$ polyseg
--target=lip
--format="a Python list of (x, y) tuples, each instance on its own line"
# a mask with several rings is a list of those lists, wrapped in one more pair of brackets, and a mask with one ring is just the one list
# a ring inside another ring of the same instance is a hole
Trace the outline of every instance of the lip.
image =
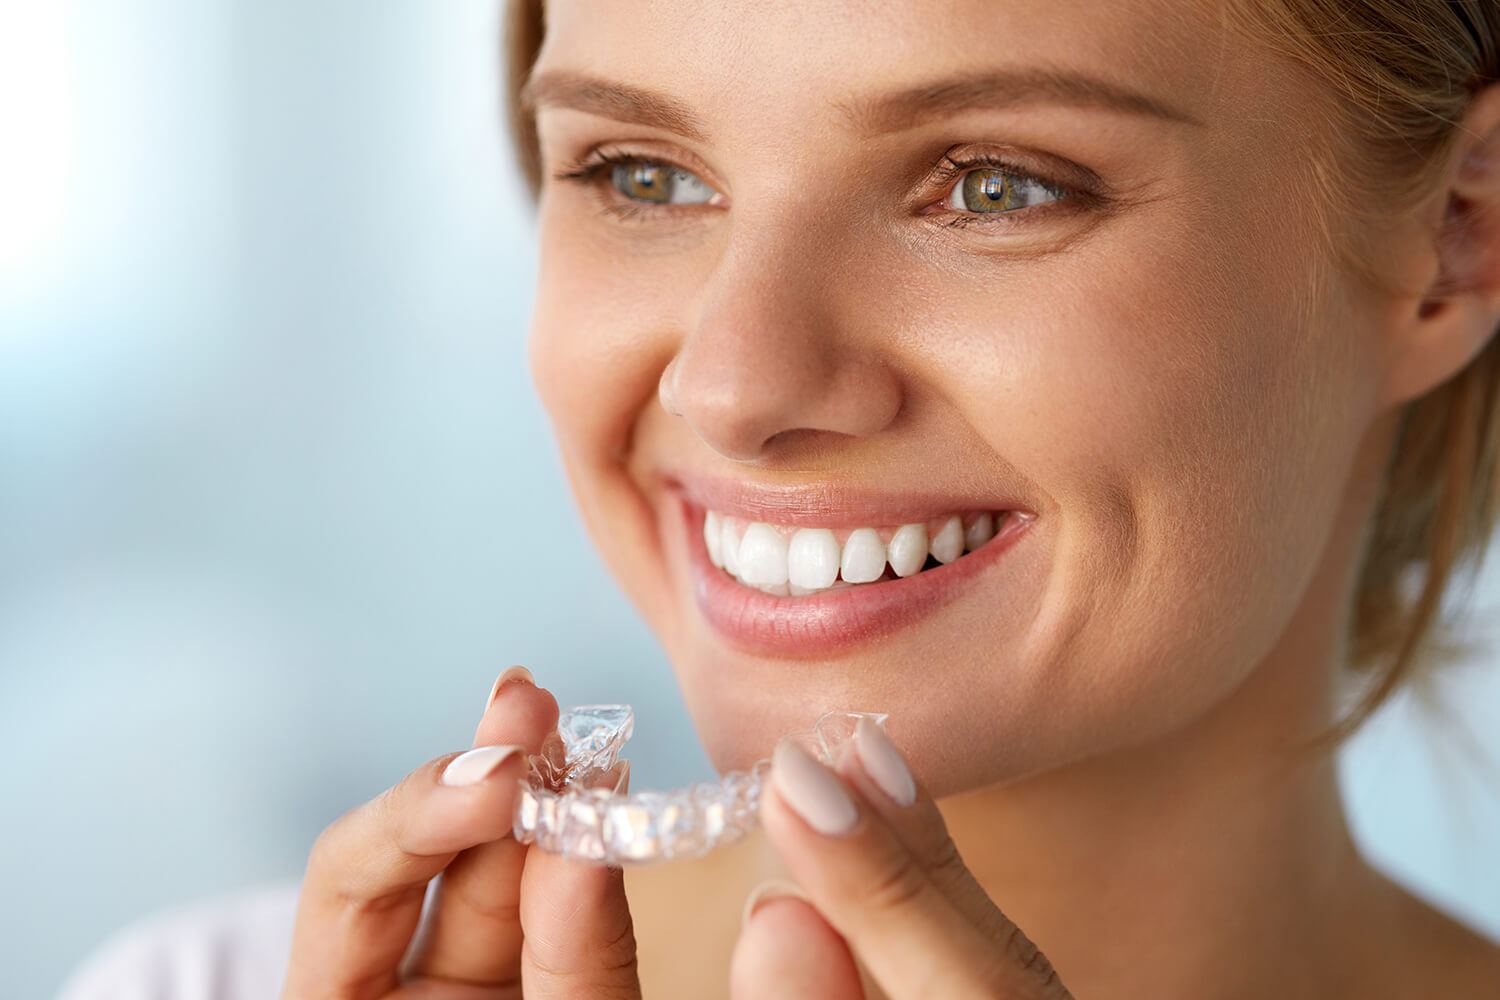
[[(794, 659), (814, 659), (846, 651), (915, 624), (964, 593), (975, 579), (1004, 557), (1030, 530), (1035, 516), (1007, 517), (1001, 531), (989, 542), (949, 564), (922, 571), (910, 577), (834, 589), (800, 597), (779, 597), (744, 586), (711, 563), (703, 537), (704, 506), (680, 491), (673, 491), (678, 519), (687, 536), (690, 569), (695, 601), (705, 620), (733, 646), (748, 653)], [(777, 509), (765, 520), (786, 524), (836, 526), (837, 521), (849, 522), (849, 510), (838, 511), (834, 521), (802, 509), (795, 519)], [(865, 520), (864, 524), (889, 523), (878, 520)], [(732, 512), (743, 517), (743, 506)], [(996, 504), (991, 510), (1011, 509)]]
[(896, 499), (885, 493), (829, 484), (787, 486), (748, 484), (742, 481), (719, 479), (694, 479), (690, 484), (674, 477), (666, 480), (669, 488), (692, 506), (753, 521), (801, 527), (895, 527), (903, 524), (924, 522), (955, 513), (1010, 510), (1034, 518), (1034, 510), (1018, 497), (1006, 498), (991, 495), (966, 502), (949, 494), (915, 495), (908, 493)]

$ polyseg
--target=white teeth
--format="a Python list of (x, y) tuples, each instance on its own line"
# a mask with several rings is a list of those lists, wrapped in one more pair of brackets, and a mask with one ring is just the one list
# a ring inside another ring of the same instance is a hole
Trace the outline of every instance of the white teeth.
[(945, 564), (953, 562), (963, 554), (964, 534), (960, 517), (954, 516), (947, 520), (937, 534), (931, 540), (930, 553), (938, 561)]
[(874, 528), (860, 528), (851, 533), (843, 548), (840, 570), (841, 578), (850, 583), (867, 583), (876, 581), (883, 575), (886, 563), (886, 549)]
[(832, 586), (839, 574), (841, 554), (840, 547), (831, 530), (803, 528), (797, 531), (790, 541), (787, 559), (789, 579), (794, 595), (799, 588), (804, 594)]
[(740, 539), (736, 534), (732, 522), (729, 518), (722, 518), (721, 523), (721, 534), (720, 549), (725, 571), (734, 576), (739, 577), (738, 553), (740, 545)]
[[(841, 546), (833, 529), (778, 526), (764, 522), (746, 523), (716, 512), (704, 511), (703, 535), (709, 560), (745, 585), (779, 596), (801, 597), (833, 589), (887, 580), (886, 565), (898, 579), (922, 573), (929, 556), (946, 565), (993, 540), (1009, 512), (949, 516), (935, 534), (929, 535), (927, 522), (903, 524), (892, 530), (889, 542), (882, 541), (880, 531), (873, 527), (852, 529)], [(963, 520), (974, 517), (966, 530)]]
[(994, 536), (994, 521), (992, 515), (988, 513), (982, 513), (965, 532), (965, 547), (967, 551), (973, 551), (989, 541)]
[(925, 524), (906, 524), (897, 529), (887, 547), (888, 560), (895, 575), (904, 578), (915, 574), (920, 571), (928, 556), (928, 540)]
[(721, 544), (722, 528), (720, 516), (712, 511), (708, 511), (705, 516), (704, 527), (704, 538), (710, 560), (714, 566), (722, 568), (724, 564), (721, 553)]
[(747, 527), (738, 549), (738, 576), (744, 584), (760, 587), (785, 587), (788, 581), (788, 543), (776, 529), (765, 523), (755, 522)]

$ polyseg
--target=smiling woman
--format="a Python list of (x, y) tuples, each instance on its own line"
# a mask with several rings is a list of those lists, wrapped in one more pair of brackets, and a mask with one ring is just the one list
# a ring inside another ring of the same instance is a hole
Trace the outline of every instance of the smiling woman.
[[(533, 345), (538, 382), (558, 424), (585, 508), (606, 551), (632, 545), (642, 560), (618, 572), (665, 634), (693, 633), (694, 617), (742, 639), (792, 635), (786, 655), (812, 653), (806, 621), (824, 634), (887, 634), (933, 585), (776, 603), (708, 574), (690, 586), (700, 614), (684, 616), (642, 574), (692, 528), (671, 518), (751, 525), (831, 530), (841, 546), (863, 521), (887, 544), (900, 526), (985, 507), (1034, 516), (1075, 496), (1080, 514), (1039, 519), (1099, 569), (1077, 573), (1073, 594), (1126, 607), (1149, 587), (1158, 609), (1093, 657), (1080, 647), (1110, 630), (1082, 624), (1080, 601), (1020, 602), (1013, 578), (991, 604), (1043, 623), (1030, 631), (1092, 664), (1133, 662), (1126, 642), (1184, 669), (1209, 659), (1223, 667), (1176, 678), (1170, 667), (1112, 672), (1209, 704), (1240, 683), (1288, 625), (1316, 572), (1336, 576), (1332, 541), (1355, 572), (1351, 664), (1390, 663), (1362, 706), (1332, 732), (1347, 733), (1413, 664), (1453, 564), (1482, 545), (1493, 519), (1496, 351), (1483, 320), (1469, 336), (1378, 338), (1396, 302), (1417, 304), (1424, 319), (1458, 325), (1464, 310), (1435, 300), (1425, 261), (1384, 259), (1404, 243), (1372, 242), (1365, 226), (1402, 218), (1415, 233), (1441, 222), (1413, 196), (1399, 204), (1370, 182), (1390, 214), (1368, 221), (1353, 150), (1397, 145), (1351, 98), (1378, 92), (1392, 53), (1369, 53), (1344, 96), (1322, 81), (1340, 69), (1307, 44), (1290, 60), (1276, 51), (1334, 30), (1258, 4), (1188, 16), (1153, 4), (1058, 31), (1029, 5), (953, 9), (938, 26), (919, 20), (840, 46), (769, 41), (732, 20), (696, 19), (703, 50), (729, 54), (753, 35), (756, 55), (735, 63), (735, 90), (669, 46), (644, 48), (609, 77), (583, 47), (605, 17), (563, 5), (513, 8), (512, 97), (520, 158), (541, 201), (544, 272)], [(1449, 162), (1459, 131), (1433, 133), (1407, 175)], [(684, 635), (700, 647), (676, 660), (690, 696), (716, 639)], [(1025, 37), (1030, 58), (997, 67), (988, 37)], [(1237, 59), (1172, 60), (1165, 54), (1209, 39)], [(1477, 89), (1458, 86), (1420, 118), (1425, 129)], [(1219, 622), (1218, 649), (1170, 619)], [(1080, 38), (1097, 39), (1114, 61), (1069, 58)], [(1058, 581), (1070, 563), (1041, 557), (1032, 543), (1030, 567)], [(1374, 507), (1374, 545), (1353, 533), (1362, 503)], [(1286, 524), (1286, 494), (1321, 512)], [(905, 29), (925, 32), (927, 61), (904, 49)], [(1415, 600), (1396, 587), (1412, 566), (1425, 575)], [(1448, 57), (1482, 68), (1485, 51), (1456, 45)], [(992, 661), (955, 649), (979, 684)], [(1122, 731), (1135, 730), (1142, 706), (1120, 701)], [(635, 434), (629, 463), (614, 461), (623, 428)], [(1267, 211), (1271, 191), (1311, 211)], [(1039, 669), (1006, 681), (1089, 677)], [(1260, 601), (1243, 601), (1246, 576), (1267, 583)], [(1434, 61), (1425, 76), (1478, 81)], [(995, 297), (1024, 286), (1071, 292)], [(1475, 234), (1476, 210), (1449, 229)], [(870, 480), (898, 460), (907, 475)], [(756, 467), (748, 478), (712, 455)], [(916, 482), (940, 496), (902, 498)], [(927, 706), (935, 725), (948, 711), (939, 699)], [(1347, 128), (1328, 137), (1319, 125), (1332, 118)], [(1370, 38), (1385, 38), (1372, 7)], [(985, 430), (1005, 428), (1003, 448)]]
[[(1330, 750), (1425, 661), (1451, 575), (1486, 544), (1496, 522), (1500, 378), (1500, 6), (1491, 0), (1121, 0), (975, 0), (793, 4), (520, 0), (510, 6), (508, 98), (517, 153), (537, 204), (539, 268), (529, 359), (583, 518), (609, 567), (664, 645), (709, 757), (726, 774), (773, 760), (759, 808), (764, 834), (697, 860), (633, 871), (579, 866), (509, 836), (518, 780), (558, 724), (557, 702), (523, 669), (501, 675), (469, 753), (438, 758), (328, 828), (314, 847), (302, 891), (284, 997), (858, 997), (1487, 998), (1500, 989), (1500, 948), (1368, 864), (1349, 834)], [(839, 709), (888, 716), (887, 731), (863, 718), (829, 762), (784, 737)], [(1364, 672), (1347, 712), (1341, 686)]]
[[(875, 706), (944, 810), (955, 843), (990, 895), (1040, 942), (1079, 995), (1397, 995), (1430, 975), (1482, 994), (1500, 981), (1494, 949), (1372, 874), (1347, 841), (1326, 754), (1436, 651), (1437, 610), (1455, 568), (1481, 552), (1495, 524), (1500, 391), (1493, 178), (1497, 11), (1491, 4), (1246, 3), (999, 4), (895, 5), (870, 24), (841, 4), (779, 12), (514, 3), (508, 53), (513, 137), (539, 206), (543, 266), (532, 341), (534, 369), (592, 534), (668, 649), (706, 745), (720, 768), (740, 767), (809, 705)], [(1131, 962), (1149, 947), (1126, 929), (1174, 939), (1213, 989), (1176, 967)], [(1197, 926), (1235, 944), (1235, 960), (1188, 929), (1206, 898), (1234, 901), (1234, 917)], [(1266, 959), (1250, 974), (1248, 941), (1325, 954), (1306, 967)], [(1312, 897), (1286, 877), (1308, 865), (1347, 873)], [(866, 962), (873, 960), (833, 901), (814, 907)], [(1370, 678), (1342, 715), (1332, 685), (1361, 670)], [(684, 972), (642, 946), (653, 979), (680, 983)], [(1350, 953), (1333, 944), (1345, 934), (1392, 947)], [(635, 910), (665, 920), (643, 878)], [(1410, 948), (1418, 936), (1443, 953), (1435, 968)], [(1197, 844), (1164, 858), (1160, 843)]]

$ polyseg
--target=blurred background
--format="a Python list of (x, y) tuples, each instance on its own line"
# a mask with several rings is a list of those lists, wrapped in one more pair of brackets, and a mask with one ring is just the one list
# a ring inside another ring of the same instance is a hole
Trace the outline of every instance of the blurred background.
[[(534, 266), (532, 218), (499, 127), (498, 2), (486, 0), (0, 0), (0, 788), (0, 944), (8, 997), (44, 997), (115, 928), (158, 908), (300, 874), (310, 844), (325, 824), (432, 756), (467, 745), (494, 676), (509, 663), (527, 663), (564, 703), (630, 701), (639, 721), (631, 749), (638, 785), (663, 787), (711, 776), (660, 650), (608, 579), (577, 522), (524, 363)], [(1357, 739), (1341, 760), (1357, 834), (1378, 864), (1495, 937), (1500, 931), (1500, 658), (1493, 644), (1470, 665), (1398, 700)], [(1473, 634), (1500, 609), (1499, 558), (1474, 593)]]

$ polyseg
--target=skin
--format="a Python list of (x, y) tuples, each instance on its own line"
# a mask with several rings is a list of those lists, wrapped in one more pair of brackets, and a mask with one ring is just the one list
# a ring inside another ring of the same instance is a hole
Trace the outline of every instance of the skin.
[[(1439, 187), (1373, 232), (1319, 228), (1312, 177), (1332, 96), (1325, 83), (1225, 29), (1212, 3), (1027, 1), (928, 3), (777, 5), (558, 1), (533, 76), (578, 72), (667, 94), (702, 121), (699, 138), (546, 99), (536, 111), (545, 174), (531, 362), (583, 515), (606, 561), (667, 648), (704, 745), (720, 769), (744, 767), (828, 708), (880, 709), (922, 792), (906, 811), (880, 796), (855, 762), (838, 769), (862, 816), (855, 834), (819, 836), (773, 791), (763, 809), (767, 835), (726, 857), (632, 875), (630, 905), (617, 881), (528, 854), (476, 819), (467, 843), (391, 842), (427, 804), (352, 812), (315, 849), (294, 956), (327, 952), (350, 900), (401, 898), (409, 937), (414, 876), (466, 857), (472, 911), (510, 914), (471, 942), (513, 937), (516, 905), (527, 941), (561, 948), (545, 961), (502, 947), (497, 968), (449, 978), (529, 979), (532, 998), (568, 976), (624, 975), (599, 990), (634, 991), (633, 906), (647, 995), (712, 995), (713, 985), (682, 986), (682, 953), (727, 956), (737, 934), (700, 901), (681, 919), (689, 881), (742, 891), (765, 874), (791, 873), (811, 900), (779, 900), (756, 911), (733, 959), (735, 995), (783, 995), (812, 968), (832, 977), (819, 996), (853, 996), (849, 976), (904, 943), (986, 995), (1061, 996), (1056, 982), (1008, 978), (1032, 956), (1012, 950), (1019, 924), (1078, 997), (1364, 997), (1479, 996), (1500, 980), (1500, 950), (1392, 884), (1362, 860), (1346, 829), (1332, 761), (1295, 752), (1333, 719), (1332, 680), (1344, 657), (1351, 595), (1398, 408), (1461, 370), (1500, 323), (1500, 90), (1476, 99)], [(1024, 539), (941, 608), (873, 642), (817, 658), (749, 653), (707, 625), (693, 599), (688, 540), (669, 487), (707, 477), (771, 487), (849, 487), (953, 497), (951, 510), (1000, 508), (1019, 498), (1037, 517)], [(837, 106), (963, 70), (1038, 68), (1088, 72), (1177, 109), (1173, 119), (1049, 99), (923, 115), (877, 137), (851, 130)], [(1086, 167), (1095, 189), (959, 229), (932, 166), (972, 152), (1001, 153), (1045, 177)], [(604, 171), (588, 183), (558, 179), (598, 145), (688, 170), (720, 196), (713, 204), (633, 207)], [(523, 684), (492, 704), (475, 742), (539, 743), (549, 709), (546, 693)], [(1377, 240), (1378, 284), (1346, 268), (1335, 246)], [(877, 968), (868, 995), (923, 996), (923, 987)], [(326, 872), (370, 872), (371, 857), (399, 859), (358, 889)], [(581, 970), (591, 932), (623, 960)], [(566, 881), (585, 901), (565, 914), (542, 913)], [(392, 969), (404, 938), (393, 929), (372, 968)], [(462, 909), (447, 905), (435, 926), (465, 927)], [(433, 801), (431, 766), (410, 780)], [(526, 729), (493, 717), (541, 712)], [(469, 809), (498, 806), (481, 788)]]
[[(598, 142), (685, 160), (732, 204), (618, 221), (582, 185), (551, 182), (540, 203), (541, 266), (532, 345), (533, 366), (586, 521), (610, 565), (666, 645), (702, 738), (720, 768), (744, 767), (816, 711), (868, 704), (892, 713), (891, 731), (939, 793), (975, 788), (1162, 738), (1227, 699), (1262, 664), (1303, 603), (1378, 407), (1377, 355), (1362, 347), (1380, 304), (1343, 286), (1310, 287), (1326, 266), (1311, 216), (1285, 194), (1307, 184), (1304, 146), (1318, 119), (1298, 75), (1267, 71), (1268, 59), (1154, 3), (1113, 4), (955, 3), (936, 19), (922, 3), (886, 7), (877, 21), (804, 8), (755, 13), (753, 35), (738, 4), (692, 15), (681, 5), (554, 4), (535, 75), (578, 66), (678, 96), (712, 125), (713, 146), (563, 108), (544, 107), (537, 116), (545, 166), (554, 173)], [(692, 602), (685, 534), (667, 517), (665, 478), (721, 475), (768, 485), (840, 484), (893, 492), (924, 486), (962, 508), (969, 497), (1021, 497), (1040, 517), (1028, 544), (938, 614), (857, 654), (813, 662), (743, 656), (706, 627)], [(1201, 126), (1046, 103), (927, 121), (871, 143), (846, 130), (831, 103), (997, 63), (1092, 69), (1186, 110)], [(918, 214), (945, 191), (911, 189), (953, 147), (1027, 151), (1088, 166), (1109, 185), (1109, 207), (1054, 203), (1026, 218), (945, 230), (946, 216)], [(996, 56), (995, 38), (1025, 37), (1024, 56)], [(936, 676), (912, 668), (930, 660), (944, 665)], [(957, 705), (955, 691), (985, 693)]]

